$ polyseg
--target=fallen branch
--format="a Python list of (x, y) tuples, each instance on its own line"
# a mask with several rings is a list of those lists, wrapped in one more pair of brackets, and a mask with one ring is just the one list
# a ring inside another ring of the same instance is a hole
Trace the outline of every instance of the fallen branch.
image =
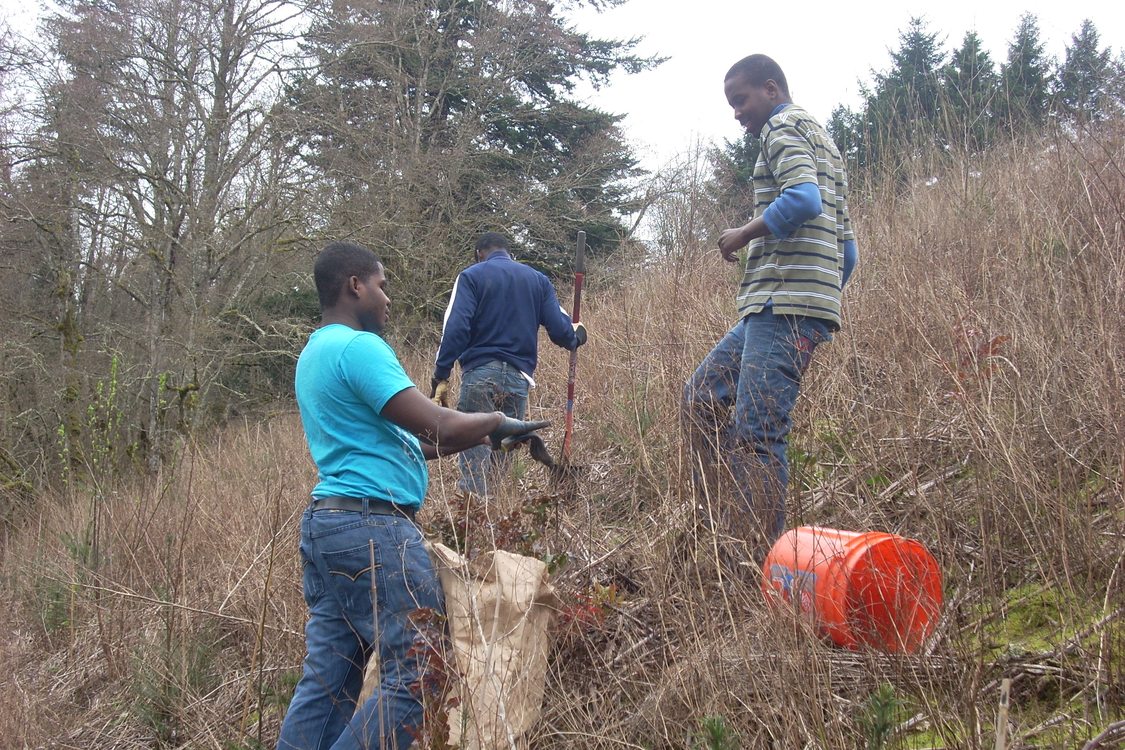
[(1110, 748), (1117, 745), (1117, 740), (1125, 739), (1125, 721), (1118, 721), (1111, 724), (1098, 735), (1091, 740), (1084, 746), (1084, 750), (1098, 750), (1101, 748)]
[(284, 627), (263, 624), (253, 619), (235, 616), (147, 596), (123, 589), (119, 589), (70, 580), (66, 580), (51, 576), (44, 576), (44, 578), (67, 586), (72, 586), (93, 591), (106, 593), (126, 599), (141, 601), (159, 606), (172, 608), (234, 622), (250, 625), (256, 628), (260, 626), (270, 630), (303, 638), (303, 633)]

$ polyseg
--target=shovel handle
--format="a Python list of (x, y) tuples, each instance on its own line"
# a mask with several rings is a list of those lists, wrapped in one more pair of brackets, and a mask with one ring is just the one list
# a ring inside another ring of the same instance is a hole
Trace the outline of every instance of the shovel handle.
[[(577, 348), (570, 353), (565, 420), (565, 428), (562, 449), (562, 456), (564, 463), (569, 459), (573, 426), (573, 413), (575, 397), (575, 389), (577, 369)], [(580, 323), (581, 298), (584, 281), (585, 262), (584, 261), (586, 236), (584, 231), (578, 231), (575, 262), (574, 297), (572, 312), (572, 323)]]
[(585, 250), (585, 231), (578, 231), (575, 261), (575, 271), (574, 294), (572, 317), (572, 323), (576, 323), (580, 322), (581, 297), (585, 272), (585, 264), (584, 260)]

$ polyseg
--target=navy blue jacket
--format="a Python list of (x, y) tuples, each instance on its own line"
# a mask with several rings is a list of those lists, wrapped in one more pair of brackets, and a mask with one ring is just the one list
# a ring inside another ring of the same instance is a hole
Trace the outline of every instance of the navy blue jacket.
[(460, 362), (463, 372), (492, 360), (503, 360), (529, 376), (533, 375), (537, 362), (538, 328), (545, 326), (552, 342), (565, 349), (575, 349), (577, 342), (569, 315), (560, 307), (555, 290), (547, 277), (534, 269), (516, 261), (505, 251), (495, 251), (484, 260), (469, 267), (458, 276), (446, 311), (442, 338), (435, 365), (434, 378), (448, 379), (455, 360)]

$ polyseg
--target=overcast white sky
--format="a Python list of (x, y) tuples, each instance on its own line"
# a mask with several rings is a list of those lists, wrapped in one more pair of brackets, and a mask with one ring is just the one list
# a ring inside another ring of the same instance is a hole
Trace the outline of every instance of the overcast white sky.
[[(897, 48), (899, 34), (914, 16), (924, 17), (947, 51), (959, 46), (967, 30), (975, 30), (997, 65), (1007, 57), (1007, 49), (1023, 12), (1036, 14), (1047, 54), (1062, 59), (1067, 45), (1085, 17), (1094, 21), (1103, 47), (1110, 46), (1115, 57), (1125, 46), (1125, 2), (1067, 2), (1063, 0), (949, 0), (926, 2), (875, 3), (805, 0), (800, 2), (758, 3), (745, 0), (630, 0), (622, 6), (599, 14), (586, 9), (570, 15), (576, 28), (604, 38), (645, 37), (637, 52), (671, 58), (653, 72), (616, 77), (610, 86), (587, 97), (602, 109), (627, 115), (623, 125), (647, 168), (656, 169), (700, 139), (706, 142), (739, 137), (742, 132), (723, 96), (722, 81), (729, 66), (750, 53), (765, 53), (777, 60), (786, 74), (793, 99), (824, 123), (837, 103), (858, 106), (859, 80), (871, 81), (871, 70), (885, 71), (890, 66), (890, 50)], [(802, 56), (801, 49), (814, 51)]]
[[(858, 105), (859, 80), (871, 81), (871, 70), (886, 70), (900, 33), (914, 15), (924, 17), (949, 51), (960, 44), (967, 30), (976, 30), (996, 63), (1003, 61), (1023, 11), (1036, 14), (1047, 53), (1061, 60), (1065, 47), (1086, 17), (1095, 22), (1103, 47), (1110, 46), (1116, 56), (1125, 46), (1125, 2), (1078, 2), (1063, 0), (905, 0), (888, 10), (889, 3), (841, 2), (837, 0), (806, 0), (768, 4), (739, 0), (632, 0), (599, 14), (587, 8), (569, 14), (575, 27), (603, 38), (643, 37), (638, 54), (667, 56), (669, 60), (653, 71), (632, 76), (618, 75), (609, 86), (586, 97), (602, 109), (626, 115), (623, 125), (644, 166), (655, 170), (699, 141), (709, 142), (740, 137), (741, 131), (723, 97), (722, 78), (731, 64), (747, 54), (762, 52), (775, 58), (785, 71), (793, 98), (824, 123), (836, 104)], [(30, 25), (39, 4), (34, 0), (0, 0), (0, 18), (18, 27)], [(800, 48), (816, 51), (802, 56)]]

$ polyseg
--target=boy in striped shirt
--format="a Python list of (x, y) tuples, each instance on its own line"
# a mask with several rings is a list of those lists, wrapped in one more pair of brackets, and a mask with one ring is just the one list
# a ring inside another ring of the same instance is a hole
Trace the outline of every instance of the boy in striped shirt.
[(817, 346), (828, 341), (840, 326), (840, 297), (843, 286), (855, 263), (856, 248), (847, 208), (847, 179), (843, 161), (830, 136), (807, 112), (792, 103), (783, 71), (773, 59), (757, 53), (737, 62), (727, 73), (724, 85), (726, 97), (741, 125), (761, 139), (761, 152), (753, 172), (754, 217), (745, 225), (723, 231), (717, 244), (725, 261), (736, 262), (738, 250), (749, 245), (745, 270), (737, 298), (740, 319), (700, 364), (686, 385), (684, 396), (685, 423), (693, 451), (693, 467), (717, 479), (713, 469), (723, 460), (733, 486), (734, 502), (721, 514), (733, 535), (749, 543), (759, 560), (785, 527), (785, 492), (788, 484), (787, 440), (801, 379)]

